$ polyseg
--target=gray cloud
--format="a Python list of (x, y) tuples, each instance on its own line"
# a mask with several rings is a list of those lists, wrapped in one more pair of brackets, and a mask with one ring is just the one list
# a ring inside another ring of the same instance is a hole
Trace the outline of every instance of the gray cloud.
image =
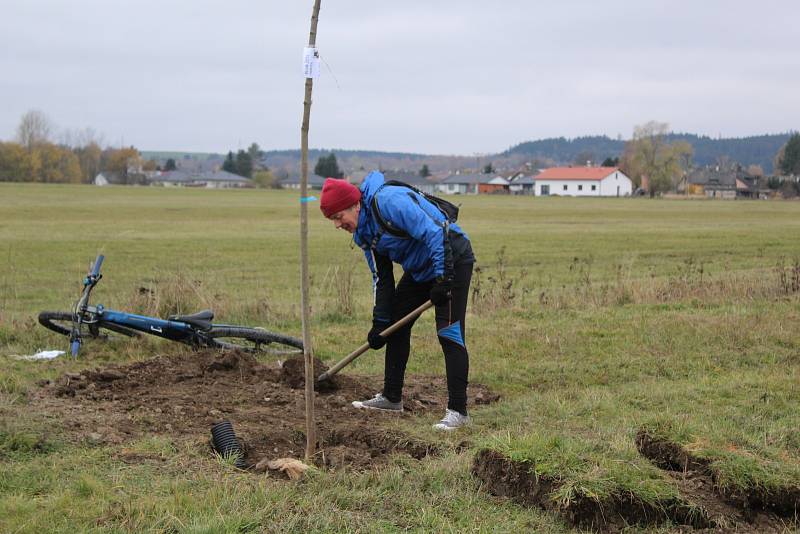
[[(653, 119), (669, 122), (675, 130), (729, 136), (786, 131), (800, 126), (800, 74), (796, 24), (800, 6), (795, 0), (731, 1), (504, 1), (376, 2), (323, 0), (317, 41), (326, 64), (314, 88), (311, 146), (464, 154), (498, 151), (523, 140), (541, 137), (601, 134), (629, 136), (634, 125)], [(4, 0), (0, 22), (0, 138), (11, 138), (20, 116), (31, 107), (44, 110), (61, 128), (93, 127), (115, 143), (133, 144), (139, 148), (222, 151), (255, 141), (266, 149), (298, 147), (303, 93), (300, 52), (307, 39), (312, 1), (160, 1), (30, 0), (24, 3)]]

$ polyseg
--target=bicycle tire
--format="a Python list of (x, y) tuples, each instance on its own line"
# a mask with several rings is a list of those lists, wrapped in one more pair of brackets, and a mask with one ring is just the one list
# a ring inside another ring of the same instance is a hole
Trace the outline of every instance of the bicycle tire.
[[(65, 312), (43, 311), (38, 315), (38, 321), (41, 325), (50, 330), (61, 335), (70, 336), (72, 332), (73, 316), (72, 312)], [(81, 335), (96, 338), (107, 338), (110, 336), (104, 331), (106, 330), (129, 337), (140, 337), (139, 333), (131, 329), (102, 321), (98, 323), (88, 324), (81, 324), (82, 328)]]
[(277, 354), (294, 354), (303, 351), (303, 341), (297, 338), (256, 328), (233, 326), (216, 326), (204, 334), (210, 341), (212, 346), (223, 349), (233, 349), (244, 350), (248, 352), (261, 352)]

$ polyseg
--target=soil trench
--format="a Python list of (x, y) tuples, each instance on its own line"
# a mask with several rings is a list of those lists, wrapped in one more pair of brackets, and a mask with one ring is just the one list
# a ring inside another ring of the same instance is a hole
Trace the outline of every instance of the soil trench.
[(493, 495), (508, 497), (526, 506), (539, 507), (559, 515), (568, 523), (578, 528), (602, 532), (615, 532), (631, 525), (654, 526), (669, 522), (694, 528), (707, 528), (713, 526), (706, 516), (695, 514), (683, 501), (664, 502), (657, 506), (635, 500), (629, 495), (613, 495), (601, 500), (578, 493), (569, 503), (560, 505), (551, 499), (551, 494), (559, 487), (560, 482), (550, 477), (532, 474), (530, 464), (513, 461), (497, 451), (485, 449), (476, 454), (471, 472), (485, 484), (486, 489)]
[(636, 435), (636, 446), (641, 454), (665, 471), (665, 475), (673, 481), (680, 494), (679, 498), (653, 504), (643, 503), (630, 494), (610, 495), (600, 500), (582, 495), (574, 495), (570, 503), (560, 504), (553, 502), (551, 496), (561, 482), (557, 479), (533, 473), (530, 464), (514, 461), (497, 451), (486, 449), (480, 451), (474, 459), (472, 472), (491, 494), (510, 498), (526, 506), (539, 507), (559, 515), (567, 522), (575, 527), (603, 532), (617, 532), (631, 525), (647, 528), (671, 523), (677, 532), (750, 533), (782, 533), (797, 528), (798, 488), (766, 494), (762, 487), (743, 494), (726, 494), (720, 492), (713, 472), (708, 461), (695, 456), (677, 444), (655, 438), (643, 430)]
[[(246, 463), (252, 465), (262, 460), (286, 457), (302, 458), (305, 446), (305, 407), (302, 368), (296, 361), (261, 364), (251, 355), (239, 352), (222, 352), (208, 350), (176, 356), (161, 356), (135, 363), (65, 374), (53, 383), (46, 382), (31, 395), (32, 408), (64, 427), (70, 440), (121, 445), (152, 436), (167, 437), (175, 443), (209, 444), (213, 425), (224, 420), (229, 420), (244, 449)], [(392, 429), (397, 419), (431, 413), (431, 423), (445, 412), (447, 401), (447, 389), (444, 377), (408, 376), (404, 390), (404, 414), (397, 414), (353, 409), (351, 401), (369, 398), (382, 388), (382, 378), (339, 374), (317, 393), (315, 404), (319, 450), (316, 462), (329, 468), (366, 468), (385, 461), (388, 453), (402, 453), (418, 459), (437, 452), (436, 446), (415, 440)], [(479, 384), (470, 384), (470, 405), (492, 403), (500, 398)], [(123, 447), (122, 460), (134, 462), (145, 460), (138, 454), (125, 452)], [(315, 375), (325, 371), (326, 367), (316, 359)]]
[(636, 444), (640, 453), (661, 469), (673, 480), (683, 496), (701, 510), (716, 527), (715, 532), (779, 533), (798, 526), (796, 522), (800, 508), (800, 490), (796, 488), (785, 488), (781, 491), (769, 493), (763, 488), (757, 487), (745, 492), (723, 492), (718, 486), (716, 476), (708, 460), (694, 455), (679, 444), (653, 436), (643, 429), (637, 433)]

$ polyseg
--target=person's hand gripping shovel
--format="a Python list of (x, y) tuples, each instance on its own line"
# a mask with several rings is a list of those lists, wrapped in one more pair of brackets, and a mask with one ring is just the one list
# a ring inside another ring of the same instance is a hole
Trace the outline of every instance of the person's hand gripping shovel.
[[(322, 373), (316, 381), (321, 382), (330, 378), (339, 372), (343, 368), (348, 365), (354, 360), (370, 348), (369, 342), (363, 344), (324, 373)], [(415, 319), (428, 309), (435, 305), (429, 300), (392, 325), (388, 327), (379, 334), (381, 337), (385, 338), (391, 335), (396, 331)]]

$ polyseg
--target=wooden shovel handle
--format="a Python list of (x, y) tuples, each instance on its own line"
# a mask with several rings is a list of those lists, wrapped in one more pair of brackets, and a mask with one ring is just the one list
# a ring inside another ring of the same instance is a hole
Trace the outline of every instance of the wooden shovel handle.
[[(433, 303), (429, 300), (402, 318), (392, 325), (388, 327), (379, 334), (382, 337), (387, 337), (416, 318), (429, 308), (433, 307)], [(365, 343), (359, 347), (332, 367), (326, 372), (317, 377), (319, 382), (327, 379), (335, 375), (343, 368), (369, 349), (369, 343)]]

